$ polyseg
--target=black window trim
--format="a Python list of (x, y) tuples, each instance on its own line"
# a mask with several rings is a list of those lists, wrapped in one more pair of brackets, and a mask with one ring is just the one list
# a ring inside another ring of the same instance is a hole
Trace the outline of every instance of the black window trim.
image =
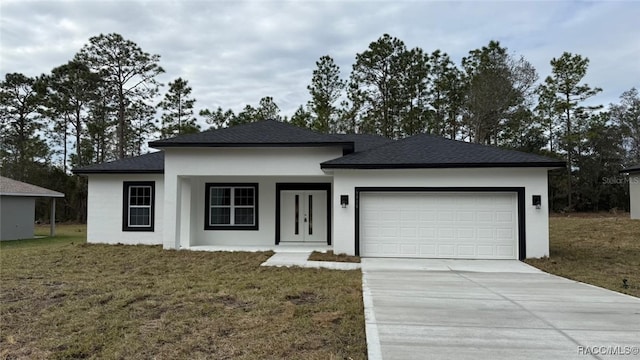
[[(155, 181), (123, 181), (122, 222), (122, 232), (154, 232), (155, 218)], [(129, 189), (135, 186), (147, 186), (151, 187), (151, 195), (150, 218), (150, 226), (129, 226)]]
[[(237, 230), (244, 231), (259, 230), (259, 183), (205, 183), (205, 199), (204, 203), (205, 207), (204, 212), (204, 230)], [(211, 188), (215, 187), (224, 187), (233, 188), (250, 187), (254, 188), (254, 225), (209, 225), (210, 209), (210, 202)]]

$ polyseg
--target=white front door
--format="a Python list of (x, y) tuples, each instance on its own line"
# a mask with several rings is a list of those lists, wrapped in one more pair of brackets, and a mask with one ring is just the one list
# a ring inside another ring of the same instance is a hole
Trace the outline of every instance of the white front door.
[(286, 242), (327, 242), (327, 192), (322, 190), (314, 191), (291, 191), (287, 190), (281, 192), (280, 240)]

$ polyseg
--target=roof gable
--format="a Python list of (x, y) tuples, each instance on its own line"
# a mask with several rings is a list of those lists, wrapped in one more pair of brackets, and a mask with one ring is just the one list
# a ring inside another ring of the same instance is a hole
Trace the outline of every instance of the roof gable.
[(180, 147), (267, 147), (271, 146), (286, 147), (321, 146), (338, 146), (343, 147), (345, 153), (353, 152), (353, 142), (341, 139), (328, 134), (323, 134), (282, 122), (271, 120), (264, 120), (220, 129), (205, 131), (198, 133), (179, 136), (172, 138), (150, 142), (149, 146), (157, 148)]
[(75, 174), (110, 173), (164, 173), (164, 151), (159, 151), (142, 155), (89, 166), (74, 169), (71, 171)]
[(322, 163), (321, 167), (327, 169), (335, 168), (370, 169), (413, 168), (443, 168), (498, 167), (563, 167), (565, 162), (543, 156), (489, 146), (458, 141), (425, 134), (420, 134), (396, 141), (362, 152), (352, 154)]
[(64, 194), (59, 192), (23, 182), (4, 177), (0, 177), (0, 195), (5, 196), (13, 196), (36, 197), (64, 197)]

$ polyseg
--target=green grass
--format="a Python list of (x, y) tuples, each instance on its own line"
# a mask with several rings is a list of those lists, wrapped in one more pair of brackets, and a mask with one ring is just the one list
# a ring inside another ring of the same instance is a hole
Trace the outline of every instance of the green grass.
[[(640, 298), (640, 220), (631, 220), (625, 217), (593, 214), (589, 216), (582, 215), (578, 216), (556, 217), (550, 217), (550, 257), (541, 259), (526, 259), (527, 263), (550, 273), (635, 296)], [(627, 279), (628, 288), (623, 287), (623, 279)]]
[(228, 359), (281, 359), (285, 358), (324, 359), (366, 358), (366, 347), (360, 271), (259, 267), (272, 253), (217, 253), (163, 250), (158, 246), (86, 245), (83, 226), (60, 226), (57, 238), (0, 243), (0, 358), (59, 359), (91, 358)]

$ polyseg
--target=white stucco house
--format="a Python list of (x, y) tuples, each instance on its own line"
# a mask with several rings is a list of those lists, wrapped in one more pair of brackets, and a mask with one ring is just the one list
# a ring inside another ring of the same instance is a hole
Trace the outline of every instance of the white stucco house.
[(65, 197), (62, 193), (5, 177), (0, 177), (0, 241), (26, 239), (30, 239), (34, 237), (35, 222), (35, 202), (37, 198), (51, 198), (50, 227), (50, 236), (55, 235), (55, 199)]
[(630, 206), (630, 219), (640, 219), (640, 164), (637, 165), (628, 167), (622, 170), (621, 173), (627, 173), (629, 182)]
[(88, 177), (88, 241), (93, 243), (160, 244), (166, 249), (201, 249), (213, 246), (262, 246), (274, 248), (285, 245), (304, 244), (332, 249), (337, 253), (376, 257), (515, 259), (546, 256), (549, 252), (547, 186), (547, 170), (565, 166), (563, 162), (541, 156), (441, 138), (424, 134), (394, 141), (377, 136), (352, 134), (334, 135), (322, 134), (276, 121), (264, 121), (150, 142), (149, 146), (161, 151), (132, 158), (76, 169), (75, 173)]

